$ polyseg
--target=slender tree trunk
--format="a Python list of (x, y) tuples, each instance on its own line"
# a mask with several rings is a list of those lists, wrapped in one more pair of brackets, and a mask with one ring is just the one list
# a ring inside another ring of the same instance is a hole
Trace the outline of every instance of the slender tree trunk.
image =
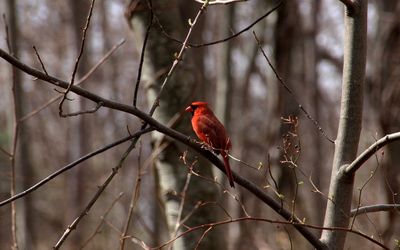
[[(311, 18), (313, 27), (310, 35), (305, 44), (305, 60), (309, 60), (305, 64), (308, 68), (306, 75), (306, 79), (307, 85), (311, 92), (311, 104), (310, 106), (314, 108), (314, 113), (313, 117), (316, 121), (320, 121), (321, 93), (318, 80), (319, 76), (318, 71), (318, 65), (319, 59), (318, 52), (317, 37), (319, 29), (319, 19), (318, 21), (321, 3), (320, 1), (314, 1), (312, 4), (312, 14)], [(312, 136), (313, 153), (311, 161), (311, 165), (313, 169), (312, 176), (314, 183), (318, 188), (322, 188), (323, 178), (323, 170), (324, 164), (319, 160), (323, 159), (321, 137), (317, 135)], [(314, 204), (315, 212), (313, 215), (317, 224), (322, 224), (324, 215), (325, 206), (325, 202), (317, 197), (313, 197), (315, 202)]]
[[(19, 123), (18, 136), (18, 149), (16, 152), (16, 176), (22, 177), (17, 182), (16, 188), (24, 190), (32, 185), (33, 174), (33, 167), (31, 163), (31, 158), (29, 146), (29, 140), (28, 125), (25, 123)], [(19, 247), (21, 249), (31, 249), (34, 237), (34, 220), (32, 202), (32, 197), (30, 196), (25, 199), (17, 203), (17, 232)], [(11, 0), (7, 1), (9, 11), (9, 22), (10, 42), (13, 55), (18, 58), (19, 56), (19, 41), (18, 18), (18, 13), (16, 9), (16, 1)], [(21, 118), (24, 114), (27, 106), (26, 100), (28, 100), (24, 92), (21, 79), (21, 71), (17, 70), (13, 67), (13, 73), (15, 85), (14, 93), (15, 101), (15, 110), (17, 119)]]
[[(400, 131), (400, 116), (399, 112), (382, 112), (382, 110), (396, 110), (400, 105), (400, 88), (399, 84), (400, 78), (400, 64), (397, 62), (400, 55), (400, 24), (397, 19), (400, 14), (400, 3), (396, 1), (385, 0), (377, 3), (379, 12), (385, 14), (379, 18), (378, 25), (378, 29), (374, 41), (379, 49), (377, 54), (373, 55), (370, 61), (376, 64), (372, 66), (376, 70), (372, 76), (375, 77), (371, 82), (372, 91), (368, 91), (371, 105), (375, 108), (376, 113), (379, 117), (381, 130), (383, 134), (387, 134)], [(385, 170), (382, 181), (385, 189), (386, 199), (388, 203), (400, 203), (400, 197), (397, 195), (400, 191), (400, 173), (398, 170), (400, 159), (400, 142), (393, 142), (388, 145), (384, 158), (385, 160), (383, 165)], [(399, 216), (397, 211), (391, 211), (387, 213), (388, 219), (388, 223), (382, 235), (385, 243), (390, 244), (399, 230)]]
[[(292, 0), (278, 9), (278, 17), (275, 26), (275, 56), (274, 54), (276, 69), (285, 82), (291, 88), (292, 79), (295, 79), (296, 73), (294, 61), (299, 52), (297, 49), (302, 47), (296, 47), (295, 38), (298, 33), (299, 25), (298, 1)], [(275, 116), (280, 117), (297, 116), (299, 112), (298, 106), (293, 99), (293, 97), (283, 88), (279, 85), (278, 90), (278, 103)], [(283, 193), (286, 197), (290, 197), (294, 192), (294, 184), (293, 172), (288, 166), (283, 166), (277, 171), (280, 171), (278, 179), (279, 192)], [(287, 125), (280, 123), (279, 134), (279, 140), (281, 140), (287, 132)]]
[[(327, 208), (325, 216), (324, 227), (338, 227), (347, 228), (349, 225), (349, 214), (352, 199), (354, 179), (354, 174), (346, 174), (343, 170), (343, 166), (350, 163), (355, 159), (359, 142), (362, 122), (363, 94), (363, 88), (365, 75), (366, 57), (367, 13), (367, 1), (361, 0), (354, 2), (354, 9), (346, 8), (345, 19), (344, 62), (343, 69), (342, 92), (338, 134), (335, 143), (335, 152), (333, 162), (330, 187), (328, 195), (330, 199), (327, 204)], [(347, 232), (335, 230), (324, 230), (320, 239), (332, 250), (336, 249), (340, 250), (344, 248), (345, 241)]]

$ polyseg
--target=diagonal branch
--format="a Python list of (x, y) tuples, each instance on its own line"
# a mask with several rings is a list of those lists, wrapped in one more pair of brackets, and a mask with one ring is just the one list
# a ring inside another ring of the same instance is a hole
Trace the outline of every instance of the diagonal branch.
[(330, 138), (329, 138), (325, 132), (319, 124), (318, 121), (311, 117), (311, 116), (301, 104), (294, 93), (289, 87), (283, 80), (275, 68), (272, 64), (267, 55), (263, 49), (261, 45), (261, 43), (257, 36), (255, 32), (253, 30), (253, 35), (258, 45), (258, 46), (267, 62), (273, 71), (280, 84), (281, 84), (292, 97), (293, 99), (297, 104), (299, 108), (314, 125), (317, 129), (329, 142), (334, 143), (334, 141)]
[(26, 190), (14, 195), (7, 199), (0, 202), (0, 207), (4, 206), (9, 203), (21, 198), (36, 190), (50, 181), (61, 174), (71, 169), (81, 163), (93, 157), (114, 147), (132, 139), (145, 133), (153, 131), (153, 128), (147, 128), (136, 133), (125, 137), (107, 145), (99, 149), (87, 154), (76, 160), (72, 162), (55, 172), (51, 174)]
[(345, 171), (348, 174), (352, 174), (356, 172), (366, 161), (380, 149), (384, 146), (392, 142), (400, 140), (400, 132), (396, 132), (385, 136), (380, 139), (373, 144), (366, 150), (354, 160), (351, 164), (346, 166)]
[[(223, 162), (215, 155), (211, 152), (205, 149), (194, 140), (187, 136), (179, 132), (161, 124), (149, 115), (133, 106), (127, 105), (106, 99), (91, 92), (74, 85), (75, 86), (71, 86), (71, 92), (86, 98), (94, 102), (98, 103), (102, 102), (103, 106), (112, 109), (131, 114), (141, 119), (150, 125), (154, 129), (188, 146), (200, 154), (207, 159), (223, 172), (225, 172)], [(236, 173), (232, 171), (235, 182), (243, 187), (273, 209), (280, 215), (287, 220), (290, 220), (292, 216), (291, 212), (283, 209), (279, 203), (269, 196), (260, 188), (248, 180)], [(5, 50), (0, 49), (0, 56), (11, 64), (28, 74), (54, 85), (65, 89), (68, 88), (69, 83), (52, 76), (44, 74), (40, 71), (26, 65), (4, 51)], [(311, 231), (298, 224), (293, 225), (316, 249), (326, 249), (324, 245), (320, 241)], [(301, 223), (301, 221), (295, 218), (294, 222)]]
[(387, 211), (391, 211), (395, 210), (400, 211), (400, 204), (376, 204), (378, 205), (373, 205), (361, 207), (354, 209), (351, 210), (350, 216), (352, 217), (356, 215), (369, 213)]

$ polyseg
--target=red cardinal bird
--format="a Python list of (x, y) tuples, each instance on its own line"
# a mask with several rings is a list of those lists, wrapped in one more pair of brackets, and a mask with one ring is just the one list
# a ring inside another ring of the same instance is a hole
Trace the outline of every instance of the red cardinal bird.
[(225, 169), (231, 187), (234, 187), (234, 181), (229, 162), (228, 152), (231, 146), (230, 138), (227, 136), (225, 128), (217, 118), (212, 111), (207, 105), (207, 102), (194, 102), (184, 110), (188, 112), (191, 112), (192, 116), (191, 122), (194, 131), (200, 140), (204, 142), (210, 146), (217, 155), (219, 154), (223, 157)]

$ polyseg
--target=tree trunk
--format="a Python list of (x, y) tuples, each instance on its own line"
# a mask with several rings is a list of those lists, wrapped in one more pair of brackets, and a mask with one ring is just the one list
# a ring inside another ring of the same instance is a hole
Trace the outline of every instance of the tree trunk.
[[(186, 179), (188, 169), (184, 166), (179, 158), (186, 149), (176, 142), (157, 133), (152, 133), (153, 144), (154, 148), (162, 142), (170, 143), (159, 155), (155, 163), (158, 176), (159, 196), (164, 208), (169, 235), (164, 235), (164, 239), (174, 237), (175, 229), (179, 215), (179, 207), (182, 201), (181, 195)], [(155, 79), (156, 73), (170, 68), (174, 59), (174, 53), (179, 51), (180, 45), (161, 35), (158, 25), (154, 25), (148, 40), (142, 74), (142, 82), (146, 82), (147, 100), (151, 105), (154, 101), (160, 90), (163, 78)], [(173, 117), (184, 109), (195, 87), (195, 78), (185, 68), (193, 67), (191, 58), (187, 53), (169, 80), (162, 94), (159, 106), (153, 117), (162, 123), (167, 124)], [(188, 30), (187, 20), (182, 20), (179, 10), (178, 1), (158, 1), (154, 3), (153, 10), (163, 27), (172, 37), (183, 38)], [(186, 195), (185, 204), (181, 218), (185, 217), (193, 208), (198, 201), (215, 201), (217, 192), (216, 187), (192, 175)], [(141, 50), (145, 31), (149, 23), (149, 11), (146, 0), (138, 5), (132, 14), (131, 25), (136, 36), (139, 51)], [(197, 209), (184, 225), (193, 226), (215, 221), (217, 212), (210, 207)], [(173, 245), (173, 249), (193, 249), (204, 232), (196, 231), (176, 240)], [(201, 242), (200, 249), (221, 249), (220, 240), (221, 236), (211, 230)], [(184, 120), (175, 128), (187, 134), (192, 134), (190, 125), (189, 116), (185, 114)], [(206, 176), (211, 176), (211, 168), (201, 160), (196, 166), (195, 170)], [(185, 228), (179, 227), (178, 234)]]
[[(13, 72), (15, 88), (14, 87), (15, 108), (17, 123), (19, 123), (17, 144), (18, 148), (14, 156), (16, 159), (16, 175), (21, 177), (20, 181), (16, 180), (16, 186), (17, 190), (24, 190), (31, 186), (33, 182), (33, 167), (31, 163), (31, 156), (29, 146), (29, 141), (28, 124), (18, 122), (19, 118), (23, 117), (26, 111), (27, 101), (26, 103), (27, 97), (24, 92), (21, 79), (22, 75), (20, 70), (13, 68)], [(31, 249), (33, 243), (35, 238), (34, 221), (35, 216), (33, 216), (32, 197), (28, 196), (23, 200), (17, 203), (17, 237), (20, 249)], [(19, 58), (19, 46), (18, 13), (16, 10), (16, 2), (12, 0), (7, 1), (9, 11), (10, 39), (11, 49), (14, 56)]]
[[(342, 88), (341, 106), (337, 139), (335, 142), (335, 152), (333, 162), (330, 187), (328, 195), (329, 199), (325, 216), (324, 227), (335, 227), (348, 228), (350, 217), (349, 215), (352, 199), (354, 179), (354, 173), (350, 174), (345, 173), (343, 166), (352, 162), (356, 156), (360, 136), (362, 121), (363, 95), (363, 88), (365, 75), (366, 59), (367, 12), (367, 1), (360, 0), (355, 2), (352, 10), (346, 7), (345, 20), (344, 57)], [(344, 248), (345, 241), (347, 232), (335, 230), (324, 230), (320, 239), (332, 250), (336, 249), (340, 250)]]

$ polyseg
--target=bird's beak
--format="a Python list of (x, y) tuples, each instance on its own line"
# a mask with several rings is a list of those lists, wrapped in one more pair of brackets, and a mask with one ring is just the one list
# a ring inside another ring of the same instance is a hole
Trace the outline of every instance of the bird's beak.
[(193, 108), (190, 106), (189, 106), (184, 110), (187, 112), (193, 112)]

